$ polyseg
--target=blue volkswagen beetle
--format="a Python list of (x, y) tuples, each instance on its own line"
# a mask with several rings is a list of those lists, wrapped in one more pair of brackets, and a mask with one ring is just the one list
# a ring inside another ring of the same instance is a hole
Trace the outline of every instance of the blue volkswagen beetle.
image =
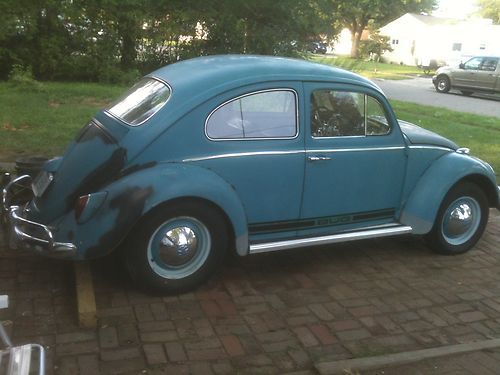
[[(229, 250), (243, 255), (362, 239), (407, 234), (424, 235), (432, 249), (444, 254), (460, 254), (472, 248), (482, 235), (488, 220), (489, 207), (499, 207), (499, 191), (492, 168), (449, 140), (406, 122), (398, 121), (385, 96), (375, 84), (353, 73), (305, 61), (274, 57), (250, 56), (215, 56), (198, 58), (169, 65), (146, 76), (114, 103), (96, 115), (81, 131), (62, 157), (47, 162), (42, 171), (32, 182), (28, 176), (18, 177), (3, 190), (3, 204), (17, 243), (45, 255), (77, 260), (101, 257), (119, 248), (133, 278), (147, 287), (167, 292), (178, 292), (191, 289), (207, 278)], [(14, 186), (23, 183), (31, 185), (33, 196), (27, 203), (16, 200)]]

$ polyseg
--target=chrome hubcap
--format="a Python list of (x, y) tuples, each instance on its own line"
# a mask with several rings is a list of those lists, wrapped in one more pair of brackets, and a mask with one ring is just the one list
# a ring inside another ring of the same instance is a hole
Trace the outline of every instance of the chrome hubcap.
[(438, 87), (440, 90), (444, 90), (445, 89), (447, 85), (446, 81), (442, 80), (439, 80), (438, 83)]
[(151, 237), (148, 244), (147, 255), (149, 264), (155, 273), (162, 277), (169, 279), (181, 279), (191, 275), (200, 269), (205, 263), (210, 252), (211, 244), (211, 239), (209, 230), (203, 223), (196, 219), (191, 217), (178, 217), (167, 221), (158, 227)]
[(198, 241), (195, 233), (190, 227), (177, 227), (165, 233), (164, 238), (160, 241), (160, 245), (158, 250), (159, 256), (164, 263), (174, 266), (179, 266), (186, 263), (193, 258), (196, 253)]
[(460, 245), (468, 241), (476, 232), (479, 226), (481, 218), (481, 210), (478, 202), (473, 197), (461, 197), (453, 202), (447, 209), (443, 218), (442, 229), (443, 235), (447, 242), (453, 245)]

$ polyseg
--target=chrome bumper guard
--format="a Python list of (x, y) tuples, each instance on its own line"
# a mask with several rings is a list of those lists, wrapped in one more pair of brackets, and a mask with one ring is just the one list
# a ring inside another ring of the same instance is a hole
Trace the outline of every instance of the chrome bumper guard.
[[(29, 344), (18, 346), (13, 346), (11, 340), (3, 326), (3, 322), (0, 322), (0, 341), (4, 349), (0, 350), (0, 374), (9, 375), (27, 375), (32, 374), (45, 375), (45, 349), (40, 344)], [(8, 296), (4, 295), (0, 295), (0, 309), (7, 308), (8, 306)]]
[(30, 182), (32, 177), (25, 175), (12, 180), (3, 190), (2, 195), (2, 215), (6, 217), (7, 224), (10, 226), (12, 236), (16, 244), (20, 244), (21, 247), (36, 251), (49, 256), (60, 258), (70, 258), (75, 256), (77, 252), (77, 247), (72, 243), (59, 242), (55, 241), (53, 232), (50, 227), (36, 222), (25, 219), (21, 216), (22, 208), (16, 205), (10, 205), (11, 197), (11, 190), (14, 185), (23, 182)]
[(6, 350), (0, 350), (0, 369), (2, 369), (3, 363), (2, 364), (4, 358), (7, 360), (5, 365), (6, 375), (27, 375), (32, 374), (45, 375), (45, 350), (40, 344), (28, 344), (20, 346), (11, 347)]

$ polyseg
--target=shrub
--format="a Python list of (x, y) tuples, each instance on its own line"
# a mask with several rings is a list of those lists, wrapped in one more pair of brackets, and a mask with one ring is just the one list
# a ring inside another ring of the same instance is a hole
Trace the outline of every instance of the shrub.
[(389, 37), (383, 36), (377, 32), (373, 32), (368, 40), (360, 41), (360, 45), (359, 49), (360, 57), (364, 58), (368, 58), (371, 60), (380, 61), (382, 54), (387, 51), (392, 51), (389, 41)]
[(9, 82), (16, 86), (23, 88), (39, 91), (43, 90), (43, 85), (40, 81), (35, 80), (32, 72), (31, 67), (25, 67), (17, 64), (13, 66), (13, 67), (9, 75)]

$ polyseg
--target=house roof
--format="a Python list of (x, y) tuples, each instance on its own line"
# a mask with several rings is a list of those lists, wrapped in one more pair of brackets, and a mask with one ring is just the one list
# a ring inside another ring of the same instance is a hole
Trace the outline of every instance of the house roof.
[(423, 14), (407, 13), (419, 21), (428, 25), (431, 26), (447, 24), (457, 24), (461, 22), (462, 21), (455, 19), (451, 18), (437, 17)]

